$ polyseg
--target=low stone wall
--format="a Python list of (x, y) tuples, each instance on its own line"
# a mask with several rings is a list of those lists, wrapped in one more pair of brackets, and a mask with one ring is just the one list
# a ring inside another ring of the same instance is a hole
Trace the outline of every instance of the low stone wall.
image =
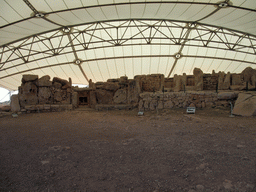
[(239, 92), (222, 92), (218, 93), (210, 91), (204, 91), (194, 92), (190, 91), (192, 92), (164, 92), (166, 93), (159, 92), (153, 93), (149, 92), (141, 93), (140, 96), (139, 107), (139, 111), (144, 111), (160, 109), (180, 108), (193, 107), (199, 108), (212, 107), (221, 106), (228, 107), (231, 101), (234, 104)]
[(72, 110), (73, 108), (72, 104), (60, 104), (62, 105), (54, 104), (45, 104), (41, 105), (24, 105), (26, 106), (22, 109), (21, 110), (22, 113), (26, 113), (41, 112), (46, 112), (63, 111)]

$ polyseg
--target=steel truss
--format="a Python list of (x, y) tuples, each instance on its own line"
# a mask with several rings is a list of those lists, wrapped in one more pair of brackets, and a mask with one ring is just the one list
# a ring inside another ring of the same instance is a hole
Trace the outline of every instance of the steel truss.
[[(184, 55), (182, 51), (184, 47), (199, 47), (210, 48), (220, 50), (231, 51), (248, 55), (256, 56), (256, 37), (251, 35), (227, 29), (205, 25), (197, 23), (177, 22), (166, 20), (124, 20), (97, 22), (89, 24), (70, 27), (65, 27), (48, 33), (35, 35), (14, 43), (0, 47), (0, 72), (4, 71), (48, 58), (73, 53), (75, 60), (71, 63), (78, 65), (86, 80), (89, 81), (81, 66), (83, 62), (96, 61), (96, 60), (120, 58), (120, 57), (100, 58), (90, 59), (78, 58), (77, 53), (83, 51), (100, 49), (119, 46), (152, 45), (158, 45), (179, 46), (179, 51), (175, 54), (170, 56), (176, 58), (168, 77), (171, 75), (178, 61), (182, 57), (195, 57), (227, 60), (236, 61), (252, 64), (256, 64), (255, 62), (246, 60), (239, 60), (235, 58), (223, 58), (218, 56), (210, 57), (206, 55)], [(31, 69), (17, 72), (0, 77), (0, 79), (30, 71), (39, 69), (43, 67), (36, 67)], [(70, 62), (66, 62), (53, 64), (46, 67), (70, 64)], [(152, 57), (169, 57), (166, 55), (152, 55)], [(123, 58), (133, 57), (132, 55), (121, 57)], [(151, 57), (149, 54), (144, 57)]]

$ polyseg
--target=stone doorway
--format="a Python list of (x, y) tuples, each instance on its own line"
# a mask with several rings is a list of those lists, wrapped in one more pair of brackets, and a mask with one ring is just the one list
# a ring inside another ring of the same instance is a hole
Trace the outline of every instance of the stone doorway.
[(79, 105), (88, 105), (88, 97), (79, 97)]

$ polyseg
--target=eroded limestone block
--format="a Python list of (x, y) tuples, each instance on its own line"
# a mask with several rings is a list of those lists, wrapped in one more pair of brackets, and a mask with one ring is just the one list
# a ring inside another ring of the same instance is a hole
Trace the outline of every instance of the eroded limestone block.
[(46, 75), (42, 77), (37, 80), (36, 85), (40, 87), (44, 87), (43, 86), (47, 87), (52, 86), (52, 82), (50, 80), (50, 76), (48, 75)]
[(21, 85), (19, 88), (19, 95), (18, 93), (19, 97), (20, 104), (23, 108), (26, 105), (33, 105), (38, 104), (37, 90), (37, 86), (32, 82), (26, 82), (26, 83)]
[(222, 92), (218, 93), (218, 97), (217, 95), (218, 100), (227, 100), (236, 99), (238, 95), (236, 92)]
[(94, 91), (90, 91), (90, 107), (95, 108), (95, 107), (97, 104), (96, 96), (96, 92)]
[(237, 115), (246, 116), (255, 116), (256, 114), (256, 97), (255, 93), (254, 95), (250, 93), (239, 93), (238, 98), (235, 103), (234, 109), (233, 110), (233, 114)]
[(182, 90), (182, 76), (179, 76), (175, 74), (173, 80), (175, 86), (174, 86), (173, 90), (174, 92), (178, 92)]
[(116, 91), (114, 95), (113, 100), (115, 104), (126, 104), (127, 102), (127, 93), (126, 89), (120, 89)]
[(74, 107), (78, 107), (78, 93), (77, 92), (73, 92), (72, 95), (72, 104)]
[(23, 75), (22, 79), (22, 83), (24, 83), (34, 81), (38, 79), (38, 75), (26, 74), (27, 75)]
[(99, 89), (97, 89), (96, 92), (96, 98), (98, 102), (98, 104), (112, 104), (113, 100), (113, 92), (105, 90)]
[(174, 107), (174, 103), (170, 100), (168, 100), (164, 102), (164, 108), (166, 109), (173, 108)]
[(62, 85), (61, 83), (57, 82), (53, 82), (53, 86), (52, 87), (56, 89), (61, 89)]
[(40, 104), (47, 104), (52, 103), (53, 99), (52, 97), (52, 93), (49, 87), (40, 87), (38, 93), (38, 99)]
[(12, 95), (11, 97), (11, 101), (10, 108), (11, 106), (11, 111), (15, 113), (19, 111), (20, 111), (19, 96), (17, 95)]
[(203, 90), (203, 74), (202, 70), (198, 68), (194, 68), (193, 73), (195, 77), (195, 89), (196, 91), (200, 91)]
[(142, 99), (139, 101), (139, 111), (144, 111), (144, 103)]
[(229, 71), (225, 77), (222, 87), (223, 90), (226, 90), (230, 88), (230, 80), (231, 76)]
[(69, 80), (68, 82), (67, 80), (56, 77), (53, 78), (53, 83), (56, 82), (60, 83), (62, 85), (62, 89), (66, 89), (71, 87), (70, 82), (69, 84)]
[(118, 83), (106, 82), (104, 83), (102, 88), (106, 90), (113, 91), (115, 92), (116, 91), (120, 88), (120, 85)]
[(139, 83), (138, 81), (134, 80), (129, 80), (128, 83), (128, 91), (127, 100), (128, 104), (131, 104), (138, 103), (139, 99), (140, 88)]
[(239, 74), (232, 74), (231, 79), (232, 77), (232, 85), (242, 85), (241, 75)]
[(155, 108), (159, 105), (158, 104), (157, 100), (152, 100), (149, 105), (149, 109), (152, 111), (157, 109)]

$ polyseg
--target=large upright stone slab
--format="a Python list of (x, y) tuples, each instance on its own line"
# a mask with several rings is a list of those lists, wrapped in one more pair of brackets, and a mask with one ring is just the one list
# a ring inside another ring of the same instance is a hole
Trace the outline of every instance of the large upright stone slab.
[(11, 102), (10, 107), (11, 105), (11, 111), (15, 113), (21, 110), (20, 109), (19, 99), (18, 95), (12, 95), (11, 98)]
[(72, 104), (75, 108), (78, 107), (78, 93), (76, 92), (72, 92)]
[(114, 95), (113, 100), (115, 104), (126, 104), (127, 102), (127, 93), (126, 89), (120, 89), (116, 91)]
[(239, 93), (238, 98), (235, 103), (234, 109), (233, 110), (233, 114), (237, 115), (246, 116), (255, 116), (256, 114), (256, 94), (250, 93)]
[(203, 90), (203, 72), (202, 70), (198, 68), (194, 68), (193, 73), (195, 77), (195, 89), (196, 91), (200, 91)]

